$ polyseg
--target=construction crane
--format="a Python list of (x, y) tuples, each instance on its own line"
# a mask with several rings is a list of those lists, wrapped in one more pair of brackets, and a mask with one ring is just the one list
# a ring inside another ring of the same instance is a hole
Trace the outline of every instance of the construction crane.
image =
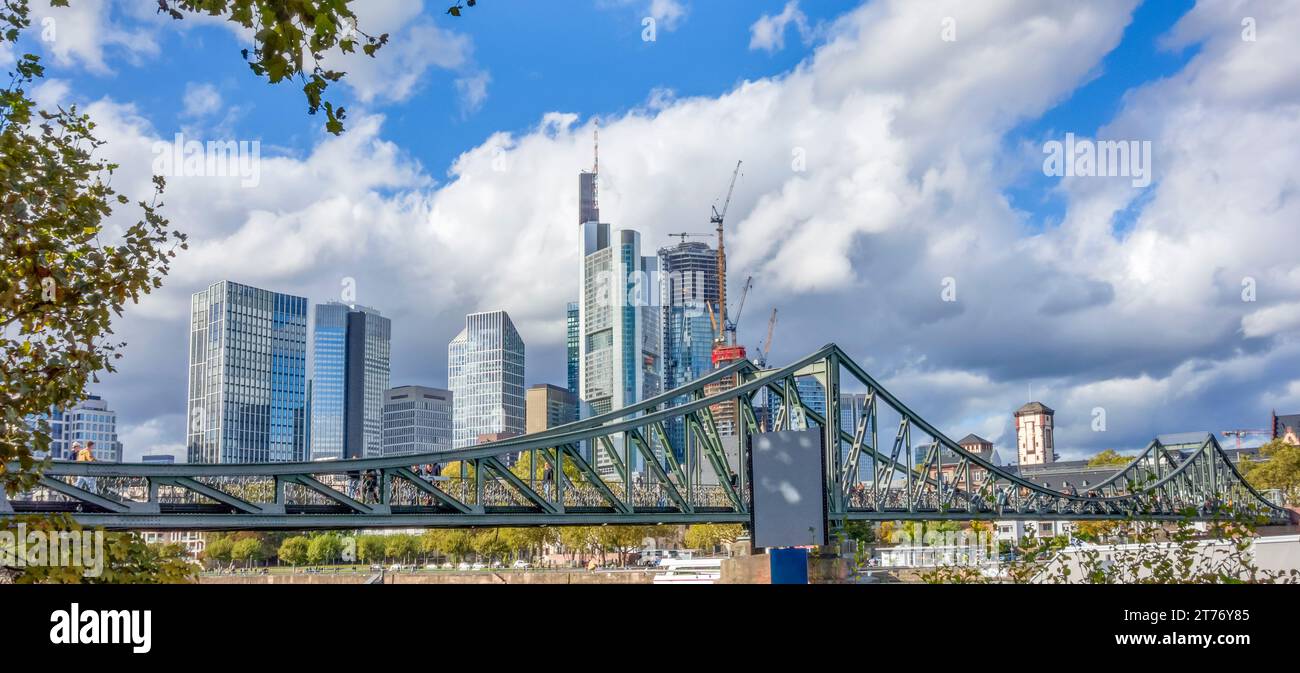
[(735, 343), (734, 323), (728, 320), (727, 305), (726, 257), (725, 246), (725, 221), (743, 162), (738, 160), (721, 212), (714, 204), (710, 222), (716, 226), (717, 240), (717, 262), (719, 319), (715, 327), (717, 331), (712, 357), (713, 364), (716, 368), (721, 364), (746, 358), (745, 348)]
[(1236, 448), (1241, 449), (1242, 436), (1257, 435), (1271, 435), (1271, 432), (1267, 430), (1241, 429), (1222, 431), (1222, 435), (1226, 437), (1236, 437)]
[[(738, 160), (721, 212), (718, 211), (716, 204), (712, 207), (711, 223), (716, 225), (717, 245), (716, 257), (717, 261), (718, 291), (718, 302), (721, 312), (721, 321), (722, 329), (725, 330), (727, 323), (727, 298), (725, 236), (724, 223), (739, 175), (742, 162)], [(718, 341), (725, 341), (725, 335), (720, 331), (717, 336)]]
[(727, 331), (728, 343), (733, 346), (737, 344), (737, 325), (742, 316), (747, 296), (753, 285), (753, 277), (748, 276), (742, 291), (742, 295), (737, 310), (735, 320), (730, 322), (727, 326)]
[(761, 370), (767, 367), (768, 358), (770, 351), (775, 327), (777, 320), (777, 309), (774, 308), (770, 316), (766, 338), (764, 342), (760, 345), (758, 358), (756, 363)]
[(715, 234), (707, 233), (676, 233), (674, 234), (668, 234), (668, 237), (673, 238), (680, 238), (680, 243), (684, 244), (687, 238), (694, 237), (698, 237), (702, 238), (711, 237)]

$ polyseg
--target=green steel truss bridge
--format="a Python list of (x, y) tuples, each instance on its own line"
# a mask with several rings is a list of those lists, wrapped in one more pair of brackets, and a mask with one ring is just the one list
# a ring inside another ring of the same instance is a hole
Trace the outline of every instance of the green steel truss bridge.
[[(37, 488), (6, 501), (0, 491), (0, 517), (27, 514), (71, 513), (83, 525), (122, 530), (337, 529), (635, 524), (751, 523), (752, 485), (747, 467), (752, 437), (768, 431), (806, 430), (822, 440), (825, 512), (832, 526), (853, 520), (1018, 519), (1051, 520), (1211, 518), (1229, 510), (1283, 523), (1289, 514), (1250, 486), (1211, 434), (1194, 450), (1172, 451), (1157, 441), (1112, 476), (1082, 492), (1053, 490), (969, 453), (886, 390), (833, 344), (788, 366), (763, 371), (747, 360), (733, 363), (683, 387), (631, 406), (538, 433), (439, 454), (301, 463), (210, 465), (151, 465), (56, 462), (44, 471)], [(799, 382), (811, 377), (825, 390), (825, 416), (800, 397)], [(840, 391), (859, 391), (853, 421), (845, 422), (840, 409)], [(439, 476), (422, 467), (434, 463), (443, 466)]]

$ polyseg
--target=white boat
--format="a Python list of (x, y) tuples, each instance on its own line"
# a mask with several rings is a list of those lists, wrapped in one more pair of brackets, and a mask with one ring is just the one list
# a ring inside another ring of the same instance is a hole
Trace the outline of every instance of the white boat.
[(679, 560), (665, 560), (661, 562), (659, 567), (664, 570), (653, 579), (653, 584), (716, 584), (721, 578), (721, 559), (681, 559)]

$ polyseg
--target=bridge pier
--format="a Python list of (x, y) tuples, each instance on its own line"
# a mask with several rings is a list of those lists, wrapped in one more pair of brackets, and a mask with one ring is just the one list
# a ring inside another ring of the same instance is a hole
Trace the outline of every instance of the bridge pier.
[[(719, 584), (772, 584), (771, 556), (763, 549), (750, 550), (749, 541), (741, 541), (733, 545), (733, 557), (722, 560)], [(808, 550), (808, 584), (848, 584), (852, 569), (851, 559), (844, 557), (837, 546), (824, 546)]]

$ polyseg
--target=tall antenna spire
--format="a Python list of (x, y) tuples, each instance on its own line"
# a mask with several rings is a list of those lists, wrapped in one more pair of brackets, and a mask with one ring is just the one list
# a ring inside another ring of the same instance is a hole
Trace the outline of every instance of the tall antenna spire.
[(594, 136), (594, 162), (593, 167), (592, 190), (593, 207), (598, 211), (599, 205), (599, 122), (597, 121), (595, 125)]

